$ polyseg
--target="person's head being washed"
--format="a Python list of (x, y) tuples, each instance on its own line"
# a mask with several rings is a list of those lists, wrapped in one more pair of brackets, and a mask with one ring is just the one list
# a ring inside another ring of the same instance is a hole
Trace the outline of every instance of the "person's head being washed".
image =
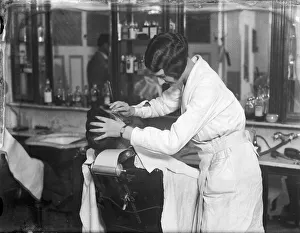
[(152, 74), (171, 85), (162, 95), (149, 101), (148, 105), (140, 104), (133, 107), (122, 101), (116, 101), (110, 105), (111, 110), (118, 112), (126, 117), (135, 116), (143, 118), (152, 118), (167, 115), (181, 108), (181, 114), (169, 129), (162, 130), (154, 127), (147, 127), (143, 128), (129, 126), (122, 122), (118, 122), (104, 117), (97, 117), (98, 121), (89, 123), (96, 127), (89, 131), (99, 134), (94, 140), (101, 140), (108, 137), (121, 137), (130, 141), (131, 145), (135, 148), (137, 153), (139, 148), (165, 155), (174, 155), (188, 144), (196, 149), (200, 160), (199, 167), (201, 171), (198, 181), (199, 190), (198, 207), (193, 228), (200, 232), (264, 232), (262, 221), (263, 206), (262, 201), (262, 183), (260, 169), (257, 156), (248, 133), (245, 129), (245, 115), (244, 110), (234, 95), (226, 86), (218, 75), (199, 54), (189, 59), (187, 41), (184, 36), (177, 33), (162, 33), (151, 39), (145, 54), (145, 64)]

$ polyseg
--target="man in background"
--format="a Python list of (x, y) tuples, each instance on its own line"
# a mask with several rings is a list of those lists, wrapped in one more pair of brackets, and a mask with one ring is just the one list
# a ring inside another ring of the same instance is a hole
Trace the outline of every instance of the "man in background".
[(97, 43), (98, 49), (92, 57), (90, 61), (88, 63), (87, 69), (87, 73), (89, 88), (92, 88), (94, 84), (97, 84), (98, 88), (102, 89), (104, 85), (105, 81), (109, 80), (109, 35), (107, 34), (101, 34), (98, 39)]

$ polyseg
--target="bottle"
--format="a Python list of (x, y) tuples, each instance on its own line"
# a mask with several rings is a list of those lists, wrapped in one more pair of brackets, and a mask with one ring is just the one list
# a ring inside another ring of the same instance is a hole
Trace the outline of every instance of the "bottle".
[(44, 42), (44, 29), (42, 25), (41, 24), (38, 28), (38, 42)]
[(129, 30), (128, 28), (129, 32), (129, 39), (136, 39), (136, 31), (135, 26), (133, 21), (132, 21), (129, 26)]
[(119, 42), (122, 38), (122, 25), (120, 21), (118, 21), (118, 40)]
[(88, 85), (85, 85), (84, 87), (83, 94), (82, 103), (83, 107), (87, 108), (90, 107), (90, 95)]
[(65, 102), (66, 106), (72, 106), (73, 102), (73, 95), (71, 90), (72, 89), (68, 87), (67, 90), (67, 94)]
[(152, 22), (149, 28), (149, 33), (150, 39), (154, 37), (156, 34), (157, 36), (158, 28), (155, 21), (152, 21)]
[(148, 36), (149, 36), (149, 22), (146, 20), (143, 25), (142, 30), (142, 32)]
[(91, 94), (90, 92), (91, 98), (91, 106), (94, 107), (98, 107), (100, 103), (99, 97), (100, 95), (100, 91), (97, 86), (97, 84), (93, 84), (93, 87), (91, 89)]
[(255, 97), (251, 97), (247, 98), (247, 100), (245, 106), (245, 113), (246, 119), (250, 120), (253, 119), (254, 119), (255, 115)]
[(126, 73), (130, 74), (134, 73), (134, 56), (132, 55), (128, 55), (126, 59)]
[(134, 73), (138, 73), (138, 67), (139, 61), (137, 56), (134, 56)]
[(125, 40), (129, 38), (128, 33), (128, 28), (129, 30), (128, 25), (126, 20), (125, 20), (122, 26), (122, 39), (124, 39)]
[(19, 34), (19, 41), (22, 42), (27, 42), (27, 37), (26, 26), (25, 25), (20, 29)]
[(45, 87), (44, 92), (44, 103), (47, 105), (52, 105), (52, 90), (50, 86), (50, 80), (48, 79), (47, 78)]
[(257, 98), (256, 96), (255, 103), (255, 120), (258, 121), (264, 121), (264, 101), (263, 96), (262, 89), (259, 85), (258, 91)]
[(77, 107), (82, 107), (82, 95), (80, 91), (80, 86), (76, 86), (76, 89), (74, 93), (74, 105)]
[(126, 63), (125, 56), (123, 55), (121, 56), (120, 69), (120, 73), (122, 74), (126, 73)]
[(270, 91), (268, 86), (266, 85), (263, 90), (264, 107), (264, 116), (266, 116), (268, 114), (269, 110), (269, 105)]
[(55, 104), (59, 106), (63, 105), (65, 101), (65, 94), (64, 89), (62, 85), (62, 81), (60, 78), (58, 82), (58, 87), (56, 91), (55, 98)]

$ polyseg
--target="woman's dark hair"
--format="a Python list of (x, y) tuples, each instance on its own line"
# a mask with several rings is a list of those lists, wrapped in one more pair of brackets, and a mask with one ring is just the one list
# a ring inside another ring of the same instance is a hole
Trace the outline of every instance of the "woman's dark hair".
[(164, 70), (166, 76), (170, 76), (178, 80), (183, 73), (187, 63), (188, 53), (188, 44), (186, 38), (182, 35), (178, 33), (172, 33), (166, 32), (168, 33), (161, 33), (156, 36), (152, 38), (147, 47), (145, 54), (145, 66), (151, 71), (155, 73), (162, 69)]

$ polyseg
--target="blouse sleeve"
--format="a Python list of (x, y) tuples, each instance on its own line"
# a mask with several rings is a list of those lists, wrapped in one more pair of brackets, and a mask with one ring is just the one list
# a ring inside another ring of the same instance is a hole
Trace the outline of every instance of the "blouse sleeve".
[(164, 92), (163, 91), (162, 96), (156, 98), (149, 101), (150, 106), (140, 106), (142, 105), (135, 106), (135, 116), (137, 116), (143, 118), (150, 118), (162, 116), (169, 114), (175, 111), (180, 107), (181, 103), (181, 91), (179, 88), (171, 87)]
[(171, 127), (170, 130), (162, 130), (152, 127), (145, 127), (144, 129), (136, 128), (133, 129), (131, 137), (131, 144), (134, 146), (138, 146), (160, 153), (171, 155), (176, 153), (189, 141), (212, 119), (216, 116), (218, 107), (222, 102), (222, 89), (215, 85), (211, 84), (199, 85), (199, 86), (195, 88), (192, 94), (186, 110)]

